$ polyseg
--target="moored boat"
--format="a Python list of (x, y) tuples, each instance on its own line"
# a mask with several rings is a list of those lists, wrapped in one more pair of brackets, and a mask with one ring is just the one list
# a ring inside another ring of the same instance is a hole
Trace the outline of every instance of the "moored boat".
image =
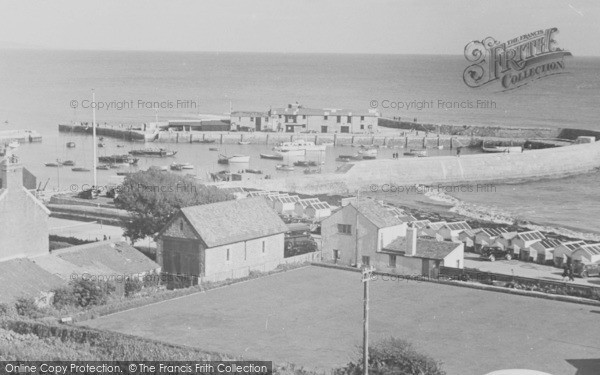
[(81, 167), (75, 167), (71, 169), (74, 172), (90, 172), (91, 170), (89, 168)]
[(214, 147), (210, 147), (209, 150), (210, 151), (218, 151), (218, 148)]
[(241, 145), (249, 145), (251, 142), (247, 140), (245, 141), (240, 141), (242, 140), (238, 141), (238, 144)]
[(274, 150), (279, 152), (286, 151), (325, 151), (327, 146), (322, 144), (321, 145), (317, 145), (313, 142), (302, 140), (297, 140), (290, 142), (284, 142), (276, 146)]
[(278, 154), (267, 154), (261, 153), (260, 156), (260, 158), (264, 159), (279, 160), (283, 160), (283, 156)]
[(405, 156), (411, 156), (422, 157), (426, 157), (427, 155), (427, 150), (422, 150), (410, 149), (409, 152), (405, 152), (404, 155)]
[(148, 156), (165, 157), (169, 157), (173, 156), (177, 154), (177, 151), (168, 150), (163, 148), (147, 148), (145, 149), (132, 150), (128, 152), (130, 155), (141, 156)]
[(61, 164), (65, 166), (75, 166), (76, 163), (73, 161), (71, 160), (67, 160), (61, 163)]
[(218, 163), (220, 164), (241, 163), (249, 163), (250, 159), (250, 156), (244, 155), (234, 155), (230, 157), (220, 154), (222, 155), (219, 155)]
[(321, 173), (321, 169), (319, 168), (307, 168), (304, 170), (304, 174), (314, 174)]
[(67, 148), (74, 148), (76, 147), (76, 143), (71, 141), (72, 142), (67, 142), (66, 145)]
[(214, 139), (204, 139), (197, 142), (205, 144), (215, 143), (217, 141)]
[(294, 167), (286, 164), (280, 164), (276, 166), (277, 171), (278, 170), (285, 171), (294, 171), (295, 169)]
[(194, 169), (194, 166), (189, 163), (173, 163), (170, 165), (170, 169), (173, 170), (178, 171)]
[(292, 164), (295, 166), (299, 166), (306, 167), (313, 166), (317, 166), (317, 162), (313, 161), (297, 161)]
[(50, 163), (45, 163), (43, 164), (47, 167), (62, 167), (62, 164), (53, 162), (48, 162)]
[(98, 170), (109, 170), (110, 168), (110, 166), (105, 164), (101, 164), (103, 165), (99, 165), (95, 168)]
[(102, 156), (98, 157), (98, 161), (102, 163), (115, 164), (137, 164), (137, 163), (139, 159), (135, 158), (134, 158), (130, 155), (124, 154), (122, 155), (118, 155)]

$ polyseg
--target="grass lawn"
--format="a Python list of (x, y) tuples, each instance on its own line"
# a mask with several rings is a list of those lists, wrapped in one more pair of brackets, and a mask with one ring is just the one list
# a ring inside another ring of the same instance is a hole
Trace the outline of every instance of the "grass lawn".
[[(205, 350), (224, 352), (253, 359), (293, 362), (307, 367), (325, 369), (343, 365), (356, 355), (362, 339), (362, 287), (358, 273), (315, 267), (307, 267), (127, 311), (82, 323), (94, 327), (122, 332), (179, 344), (199, 347)], [(392, 336), (409, 340), (420, 350), (443, 362), (449, 375), (482, 375), (498, 369), (515, 368), (535, 369), (557, 375), (600, 375), (600, 308), (574, 304), (429, 283), (386, 281), (378, 280), (371, 283), (371, 340)]]

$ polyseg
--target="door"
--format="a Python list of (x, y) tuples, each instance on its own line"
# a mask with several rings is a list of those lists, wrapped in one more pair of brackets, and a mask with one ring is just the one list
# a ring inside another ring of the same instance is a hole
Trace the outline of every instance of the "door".
[(256, 131), (261, 131), (262, 119), (262, 117), (256, 117), (255, 120), (255, 127)]
[(430, 261), (427, 259), (423, 259), (422, 262), (422, 276), (430, 276)]

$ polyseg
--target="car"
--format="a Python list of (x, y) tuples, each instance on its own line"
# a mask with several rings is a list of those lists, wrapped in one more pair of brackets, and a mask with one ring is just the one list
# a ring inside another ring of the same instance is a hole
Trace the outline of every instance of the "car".
[(493, 262), (497, 259), (503, 258), (507, 260), (511, 260), (512, 259), (512, 255), (510, 251), (511, 250), (506, 250), (499, 247), (483, 247), (481, 251), (481, 257), (487, 259), (488, 259)]
[(586, 278), (590, 276), (600, 276), (600, 262), (593, 263), (589, 264), (584, 264), (580, 262), (576, 262), (574, 265), (573, 270), (574, 275), (578, 276), (582, 278)]

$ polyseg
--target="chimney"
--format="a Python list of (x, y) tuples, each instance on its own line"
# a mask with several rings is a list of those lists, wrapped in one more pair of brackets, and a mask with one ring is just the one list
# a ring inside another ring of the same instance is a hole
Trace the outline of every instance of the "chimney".
[(0, 188), (9, 190), (14, 189), (18, 189), (22, 188), (23, 184), (23, 169), (16, 155), (8, 155), (5, 159), (0, 162)]
[(417, 243), (417, 231), (415, 228), (409, 227), (406, 232), (406, 248), (405, 255), (408, 256), (414, 256), (416, 255)]

